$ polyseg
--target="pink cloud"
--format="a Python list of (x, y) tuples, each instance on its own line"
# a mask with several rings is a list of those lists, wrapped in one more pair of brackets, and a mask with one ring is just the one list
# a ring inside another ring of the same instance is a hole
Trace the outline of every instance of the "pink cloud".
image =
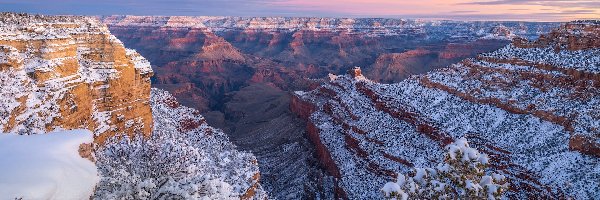
[[(577, 19), (597, 18), (600, 14), (600, 7), (593, 6), (600, 3), (588, 0), (582, 1), (517, 0), (420, 0), (416, 1), (392, 0), (330, 0), (326, 1), (320, 0), (285, 0), (271, 2), (270, 5), (307, 13), (315, 13), (352, 16), (413, 16), (423, 18), (455, 18), (462, 19), (472, 17), (482, 20), (489, 19), (497, 19), (504, 16), (504, 20), (522, 20), (545, 21), (553, 20), (562, 21)], [(587, 12), (572, 12), (578, 10), (584, 10)]]

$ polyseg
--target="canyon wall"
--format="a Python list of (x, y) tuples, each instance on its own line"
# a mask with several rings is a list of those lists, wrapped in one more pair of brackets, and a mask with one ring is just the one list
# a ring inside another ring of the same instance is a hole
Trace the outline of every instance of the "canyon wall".
[[(153, 80), (154, 86), (170, 91), (185, 105), (196, 108), (204, 112), (224, 109), (223, 100), (228, 92), (235, 92), (246, 86), (257, 83), (272, 84), (283, 90), (306, 90), (311, 83), (306, 78), (319, 78), (331, 73), (341, 73), (354, 66), (362, 66), (366, 73), (376, 80), (386, 82), (396, 82), (415, 74), (423, 73), (480, 53), (494, 50), (507, 44), (512, 37), (521, 36), (528, 38), (534, 38), (558, 25), (554, 23), (468, 22), (393, 19), (309, 18), (245, 17), (110, 16), (100, 18), (117, 37), (129, 47), (137, 50), (153, 64), (156, 76)], [(418, 55), (390, 62), (380, 62), (388, 56), (422, 49), (432, 53)], [(503, 33), (495, 27), (502, 27)]]

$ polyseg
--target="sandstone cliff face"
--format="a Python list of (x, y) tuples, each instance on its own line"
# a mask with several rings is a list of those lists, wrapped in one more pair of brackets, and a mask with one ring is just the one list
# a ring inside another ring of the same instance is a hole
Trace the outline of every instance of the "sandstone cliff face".
[(95, 19), (82, 17), (45, 16), (5, 13), (0, 15), (0, 83), (2, 102), (0, 109), (0, 130), (4, 132), (31, 133), (41, 133), (55, 130), (80, 128), (92, 130), (96, 134), (95, 140), (101, 143), (107, 138), (119, 133), (150, 135), (152, 128), (152, 116), (149, 104), (150, 78), (153, 72), (148, 61), (132, 50), (126, 49), (120, 41), (109, 32), (107, 28)]
[(595, 39), (580, 47), (569, 47), (569, 43), (563, 43), (564, 39), (579, 41), (578, 37), (589, 38), (597, 33), (599, 25), (594, 22), (572, 22), (551, 33), (542, 39), (550, 42), (542, 46), (520, 46), (512, 44), (493, 52), (482, 54), (474, 59), (467, 59), (451, 66), (413, 77), (396, 84), (379, 84), (355, 73), (340, 76), (330, 75), (328, 82), (309, 92), (295, 92), (296, 100), (292, 101), (292, 110), (312, 124), (311, 132), (317, 136), (315, 143), (322, 146), (322, 162), (335, 163), (330, 168), (339, 173), (338, 183), (351, 199), (381, 198), (377, 187), (395, 178), (397, 173), (406, 173), (414, 167), (432, 166), (441, 159), (446, 145), (456, 139), (465, 137), (477, 148), (490, 156), (492, 163), (491, 167), (502, 172), (510, 182), (508, 197), (520, 199), (557, 198), (572, 197), (586, 199), (598, 196), (599, 159), (600, 118), (597, 109), (600, 104), (598, 76), (600, 59), (600, 48), (593, 46)]

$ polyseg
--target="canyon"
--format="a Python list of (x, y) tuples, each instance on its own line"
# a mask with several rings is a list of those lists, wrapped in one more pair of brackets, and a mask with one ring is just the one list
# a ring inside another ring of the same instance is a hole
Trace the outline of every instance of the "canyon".
[(511, 38), (520, 37), (531, 39), (556, 27), (558, 23), (478, 22), (436, 21), (370, 18), (361, 19), (339, 18), (236, 17), (132, 16), (102, 16), (101, 20), (127, 47), (135, 49), (152, 63), (155, 75), (152, 79), (152, 85), (170, 92), (185, 106), (192, 107), (201, 111), (210, 125), (223, 129), (240, 149), (251, 151), (256, 155), (262, 175), (261, 183), (274, 198), (326, 198), (341, 197), (341, 189), (334, 180), (341, 177), (331, 173), (323, 163), (322, 148), (315, 147), (315, 136), (308, 131), (306, 123), (292, 112), (289, 105), (295, 103), (290, 91), (314, 89), (324, 82), (320, 79), (330, 73), (341, 74), (356, 66), (362, 66), (366, 75), (374, 80), (385, 83), (398, 82), (416, 74), (421, 74), (481, 53), (495, 50), (509, 43)]
[[(212, 17), (144, 16), (105, 16), (100, 19), (109, 26), (110, 31), (129, 47), (137, 50), (153, 64), (155, 72), (153, 84), (172, 93), (185, 104), (205, 112), (224, 109), (222, 100), (226, 93), (238, 91), (243, 87), (256, 83), (264, 83), (273, 84), (283, 90), (307, 89), (306, 78), (319, 78), (331, 73), (341, 73), (355, 66), (363, 66), (367, 74), (377, 77), (377, 81), (389, 82), (398, 81), (413, 74), (421, 73), (450, 64), (475, 55), (497, 49), (507, 44), (514, 37), (534, 38), (541, 33), (549, 32), (558, 23), (476, 22), (434, 21), (370, 18), (359, 19), (343, 18)], [(411, 54), (411, 51), (429, 51), (429, 54)], [(394, 56), (402, 53), (406, 56)], [(385, 61), (393, 58), (397, 58), (392, 61)]]
[(418, 167), (430, 167), (442, 160), (448, 144), (466, 138), (472, 147), (489, 156), (490, 168), (503, 174), (509, 182), (505, 197), (519, 199), (587, 199), (599, 196), (600, 186), (594, 185), (600, 178), (600, 98), (600, 22), (591, 20), (565, 23), (503, 22), (474, 22), (372, 18), (137, 16), (50, 16), (0, 12), (0, 132), (21, 134), (50, 134), (65, 130), (86, 129), (93, 133), (93, 143), (80, 145), (79, 154), (96, 164), (99, 178), (92, 199), (380, 199), (382, 185)]

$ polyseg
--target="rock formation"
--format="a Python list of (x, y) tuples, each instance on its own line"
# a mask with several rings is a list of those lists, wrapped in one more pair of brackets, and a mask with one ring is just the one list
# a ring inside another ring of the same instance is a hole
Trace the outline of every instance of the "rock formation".
[(2, 13), (0, 17), (0, 83), (2, 102), (0, 109), (0, 130), (4, 132), (33, 133), (40, 133), (63, 129), (89, 129), (95, 133), (95, 140), (101, 143), (107, 138), (120, 133), (149, 135), (152, 129), (152, 117), (149, 104), (150, 78), (153, 72), (148, 61), (133, 50), (124, 48), (123, 44), (108, 31), (107, 27), (93, 18), (79, 17), (47, 16)]
[(580, 21), (576, 23), (568, 23), (563, 25), (558, 29), (554, 30), (550, 33), (544, 35), (537, 40), (531, 42), (526, 39), (517, 39), (513, 41), (513, 45), (523, 48), (542, 48), (551, 45), (557, 50), (564, 49), (572, 51), (592, 49), (600, 47), (600, 40), (599, 21)]
[(600, 48), (595, 46), (600, 26), (596, 21), (579, 21), (568, 23), (527, 46), (520, 39), (494, 52), (482, 54), (474, 59), (466, 59), (456, 64), (393, 84), (379, 84), (353, 72), (349, 75), (330, 75), (327, 82), (310, 92), (296, 92), (291, 105), (293, 111), (306, 120), (320, 159), (328, 171), (338, 177), (336, 184), (350, 199), (381, 198), (378, 187), (389, 181), (395, 180), (397, 173), (407, 173), (413, 167), (431, 166), (441, 159), (446, 145), (458, 138), (467, 138), (474, 147), (487, 154), (493, 163), (492, 168), (501, 171), (507, 178), (510, 184), (507, 194), (509, 198), (595, 198), (600, 190), (597, 181), (600, 176), (599, 165), (600, 116), (596, 108), (600, 105), (598, 82)]

